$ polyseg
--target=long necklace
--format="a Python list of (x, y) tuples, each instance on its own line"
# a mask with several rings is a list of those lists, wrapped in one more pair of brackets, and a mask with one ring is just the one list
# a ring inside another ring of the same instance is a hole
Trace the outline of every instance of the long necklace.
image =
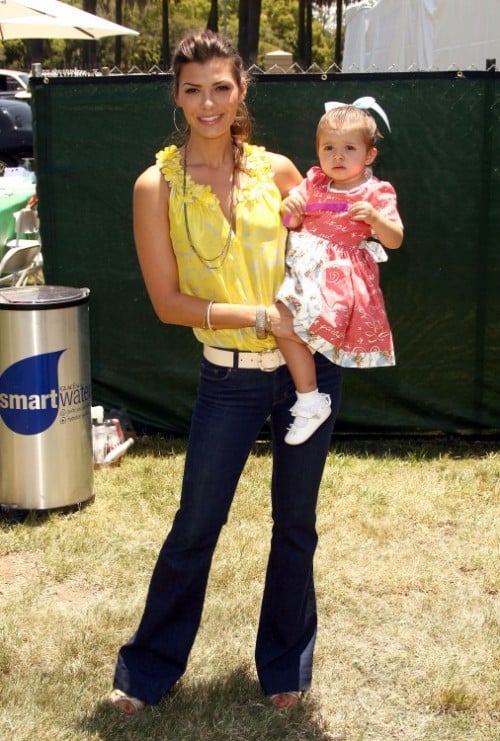
[(198, 258), (207, 268), (212, 270), (220, 268), (224, 263), (228, 253), (232, 238), (233, 211), (234, 205), (234, 180), (235, 182), (234, 172), (231, 180), (230, 203), (230, 207), (228, 233), (226, 240), (220, 252), (215, 256), (210, 258), (202, 255), (198, 250), (193, 243), (189, 227), (186, 203), (186, 186), (187, 164), (187, 151), (186, 147), (184, 153), (183, 176), (183, 208), (185, 227), (189, 245)]

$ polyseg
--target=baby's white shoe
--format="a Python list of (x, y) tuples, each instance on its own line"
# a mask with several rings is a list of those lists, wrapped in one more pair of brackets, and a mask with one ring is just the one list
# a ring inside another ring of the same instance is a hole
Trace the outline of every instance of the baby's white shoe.
[(298, 445), (306, 442), (331, 414), (331, 397), (327, 394), (319, 394), (318, 398), (315, 402), (305, 405), (301, 405), (299, 401), (291, 408), (290, 412), (294, 416), (294, 420), (285, 437), (285, 442), (290, 445)]

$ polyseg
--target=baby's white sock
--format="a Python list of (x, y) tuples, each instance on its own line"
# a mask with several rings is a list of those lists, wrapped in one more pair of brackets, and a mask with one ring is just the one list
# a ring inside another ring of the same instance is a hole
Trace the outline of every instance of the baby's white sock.
[(321, 398), (318, 388), (314, 390), (309, 392), (296, 392), (297, 400), (298, 405), (304, 407), (313, 404)]

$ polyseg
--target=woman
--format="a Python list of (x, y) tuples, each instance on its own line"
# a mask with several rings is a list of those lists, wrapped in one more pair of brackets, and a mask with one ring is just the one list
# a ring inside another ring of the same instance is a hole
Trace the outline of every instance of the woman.
[(167, 147), (157, 155), (157, 163), (138, 177), (134, 191), (134, 233), (139, 260), (147, 290), (156, 313), (163, 322), (192, 327), (203, 347), (198, 394), (190, 430), (180, 505), (153, 572), (142, 618), (134, 636), (120, 649), (110, 703), (129, 715), (159, 701), (183, 674), (199, 626), (211, 560), (221, 528), (225, 524), (238, 480), (254, 443), (269, 416), (273, 437), (273, 465), (272, 488), (273, 532), (256, 645), (256, 667), (263, 691), (278, 708), (293, 706), (310, 686), (317, 619), (313, 578), (313, 555), (316, 547), (315, 514), (316, 501), (340, 395), (340, 369), (321, 357), (317, 358), (318, 385), (332, 397), (333, 415), (299, 451), (283, 443), (295, 390), (274, 337), (293, 337), (292, 317), (284, 306), (279, 310), (271, 304), (284, 275), (285, 230), (280, 217), (281, 201), (303, 178), (289, 159), (248, 144), (250, 122), (244, 103), (247, 85), (241, 58), (225, 38), (208, 31), (187, 36), (177, 47), (173, 60), (175, 101), (187, 124), (184, 145)]

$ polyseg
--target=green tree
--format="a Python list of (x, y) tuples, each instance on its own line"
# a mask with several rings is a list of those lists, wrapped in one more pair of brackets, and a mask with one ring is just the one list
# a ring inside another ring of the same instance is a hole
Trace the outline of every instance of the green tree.
[(207, 29), (211, 30), (217, 33), (219, 29), (218, 18), (219, 13), (218, 8), (218, 0), (211, 0), (210, 7), (209, 15), (207, 23)]
[(303, 68), (307, 68), (311, 66), (312, 61), (312, 0), (299, 0), (298, 9), (298, 27), (297, 50), (297, 63)]
[[(97, 65), (97, 49), (96, 42), (91, 40), (83, 42), (83, 61), (85, 69), (94, 69)], [(83, 10), (95, 15), (97, 14), (97, 0), (83, 0)]]
[(258, 54), (260, 17), (261, 11), (261, 0), (240, 0), (238, 19), (239, 23), (238, 40), (238, 51), (247, 65), (250, 66), (256, 63)]
[[(333, 28), (324, 20), (331, 17), (327, 10), (336, 6), (342, 18), (342, 8), (352, 0), (275, 0), (167, 0), (66, 0), (83, 9), (139, 31), (140, 37), (122, 36), (106, 38), (99, 41), (54, 40), (10, 41), (0, 44), (0, 58), (5, 67), (28, 69), (32, 61), (42, 61), (45, 68), (75, 68), (92, 69), (104, 66), (117, 67), (125, 72), (134, 67), (146, 72), (157, 65), (162, 69), (169, 69), (172, 49), (186, 32), (207, 27), (225, 31), (239, 49), (247, 64), (262, 67), (265, 53), (278, 49), (290, 52), (303, 69), (315, 64), (326, 69), (340, 59), (339, 28), (336, 36)], [(316, 12), (321, 7), (325, 9), (321, 15)]]
[(161, 57), (160, 64), (166, 68), (170, 66), (171, 59), (170, 46), (170, 36), (169, 13), (169, 0), (162, 0), (162, 18), (161, 31), (162, 35), (161, 50)]
[[(116, 67), (120, 67), (122, 62), (122, 55), (123, 45), (121, 36), (117, 36), (115, 39), (115, 56), (114, 63)], [(115, 0), (115, 20), (117, 24), (123, 25), (123, 0)]]
[[(335, 4), (336, 8), (337, 27), (340, 31), (342, 23), (343, 6), (347, 4), (342, 0), (305, 0), (299, 0), (298, 9), (298, 16), (297, 62), (300, 66), (305, 69), (309, 68), (313, 62), (321, 66), (320, 61), (314, 53), (314, 38), (318, 30), (314, 28), (313, 17), (313, 7), (330, 9)], [(336, 37), (335, 49), (340, 52), (340, 37)], [(335, 59), (337, 62), (337, 53)]]

